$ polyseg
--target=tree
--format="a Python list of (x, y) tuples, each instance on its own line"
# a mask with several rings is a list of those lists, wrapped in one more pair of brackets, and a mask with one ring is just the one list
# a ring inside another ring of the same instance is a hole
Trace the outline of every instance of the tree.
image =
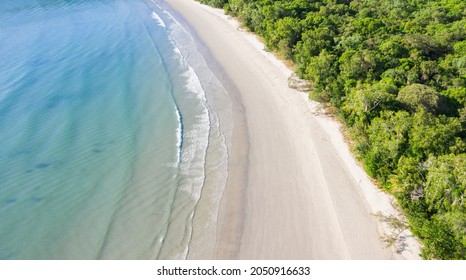
[(403, 155), (400, 158), (397, 164), (397, 169), (391, 177), (390, 182), (390, 189), (398, 198), (410, 200), (408, 202), (419, 200), (424, 198), (424, 191), (427, 172), (427, 169), (424, 163), (420, 161), (416, 158)]
[(351, 89), (349, 93), (342, 109), (346, 116), (350, 124), (354, 124), (358, 126), (364, 126), (382, 110), (385, 109), (390, 102), (394, 101), (397, 90), (396, 86), (390, 83), (381, 82), (370, 85), (371, 84), (363, 84), (359, 83), (356, 87)]
[(358, 51), (354, 50), (348, 50), (343, 53), (339, 60), (340, 66), (340, 73), (344, 79), (364, 80), (368, 77), (372, 77), (372, 73), (376, 70), (378, 65), (378, 61), (377, 57), (373, 51), (365, 50)]
[(303, 32), (302, 35), (301, 41), (298, 42), (296, 46), (296, 55), (295, 60), (299, 63), (306, 63), (309, 59), (311, 57), (319, 55), (321, 51), (331, 46), (333, 39), (334, 34), (331, 30), (325, 27), (321, 28), (319, 27), (317, 28), (309, 29)]
[(451, 154), (447, 154), (430, 160), (425, 191), (426, 199), (431, 209), (443, 212), (454, 210), (461, 212), (466, 213), (466, 154), (455, 155)]
[(397, 112), (389, 111), (385, 111), (380, 114), (382, 115), (373, 120), (368, 130), (368, 136), (370, 144), (369, 150), (367, 152), (364, 161), (365, 164), (369, 173), (370, 174), (385, 183), (392, 172), (396, 169), (399, 158), (403, 155), (408, 146), (408, 134), (411, 128), (411, 117), (407, 112), (401, 111)]
[(460, 151), (465, 148), (458, 136), (462, 130), (461, 121), (457, 118), (452, 118), (442, 115), (438, 117), (428, 112), (422, 111), (414, 114), (412, 118), (412, 128), (409, 133), (409, 151), (410, 155), (422, 160), (426, 159), (430, 155), (441, 155), (446, 154), (453, 150)]
[(266, 42), (267, 47), (271, 49), (276, 49), (288, 59), (292, 59), (293, 55), (292, 51), (294, 47), (301, 37), (301, 29), (300, 20), (295, 18), (289, 17), (284, 18), (280, 19), (273, 24), (269, 26), (269, 30), (267, 31)]
[(423, 110), (431, 112), (437, 111), (438, 107), (439, 97), (437, 92), (432, 88), (428, 86), (421, 84), (411, 84), (401, 89), (398, 94), (397, 99), (399, 102), (406, 106), (406, 108), (413, 112)]
[(307, 63), (302, 65), (304, 69), (304, 77), (311, 80), (315, 86), (321, 90), (325, 90), (326, 86), (328, 86), (332, 79), (335, 75), (336, 69), (336, 56), (330, 53), (325, 49), (320, 52), (318, 56), (311, 57)]

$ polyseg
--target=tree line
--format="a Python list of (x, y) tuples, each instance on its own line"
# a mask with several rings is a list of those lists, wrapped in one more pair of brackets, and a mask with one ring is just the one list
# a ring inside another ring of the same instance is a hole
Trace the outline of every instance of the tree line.
[(368, 174), (377, 180), (382, 188), (395, 196), (407, 216), (412, 232), (423, 241), (422, 257), (428, 259), (466, 259), (466, 33), (466, 1), (461, 0), (217, 0), (200, 0), (205, 3), (222, 8), (228, 13), (239, 18), (243, 25), (263, 38), (266, 48), (293, 62), (297, 75), (310, 81), (315, 89), (310, 93), (311, 97), (331, 105), (346, 124), (352, 140), (356, 154), (363, 163)]

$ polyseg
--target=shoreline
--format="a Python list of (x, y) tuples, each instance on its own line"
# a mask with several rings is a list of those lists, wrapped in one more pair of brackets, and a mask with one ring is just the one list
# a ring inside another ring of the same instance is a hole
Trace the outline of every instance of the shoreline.
[[(263, 51), (263, 45), (255, 35), (240, 30), (237, 21), (223, 14), (222, 10), (212, 8), (193, 1), (178, 0), (163, 1), (184, 18), (211, 53), (235, 87), (234, 93), (228, 90), (234, 106), (234, 128), (231, 153), (228, 162), (228, 178), (218, 213), (217, 236), (214, 252), (211, 258), (224, 259), (418, 259), (419, 246), (407, 230), (402, 234), (405, 240), (401, 254), (385, 248), (379, 237), (390, 232), (389, 228), (371, 215), (379, 211), (388, 215), (399, 215), (391, 204), (390, 197), (377, 188), (354, 159), (340, 132), (340, 125), (330, 118), (319, 113), (319, 106), (307, 98), (306, 94), (288, 88), (287, 79), (292, 72), (272, 54)], [(201, 254), (201, 259), (210, 257)], [(197, 258), (199, 253), (191, 256)]]

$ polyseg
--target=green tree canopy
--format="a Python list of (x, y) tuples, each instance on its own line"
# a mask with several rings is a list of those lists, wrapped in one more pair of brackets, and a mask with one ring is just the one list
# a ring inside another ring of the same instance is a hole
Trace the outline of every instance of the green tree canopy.
[(446, 155), (431, 159), (431, 163), (429, 165), (425, 192), (426, 200), (431, 208), (442, 212), (454, 210), (458, 211), (465, 212), (466, 208), (466, 154), (452, 155), (454, 154), (448, 154)]
[(398, 101), (404, 105), (411, 111), (418, 111), (423, 110), (431, 112), (435, 112), (438, 108), (439, 96), (437, 92), (432, 88), (428, 86), (421, 84), (413, 84), (405, 87), (400, 90), (397, 97), (397, 101)]

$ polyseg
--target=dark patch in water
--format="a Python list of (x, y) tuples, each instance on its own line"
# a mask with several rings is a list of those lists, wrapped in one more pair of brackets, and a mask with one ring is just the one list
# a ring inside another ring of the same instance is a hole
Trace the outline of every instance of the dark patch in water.
[(35, 167), (37, 169), (42, 169), (46, 168), (50, 166), (50, 164), (46, 163), (38, 163), (40, 164), (36, 164)]
[(19, 200), (15, 197), (11, 198), (7, 198), (9, 199), (5, 200), (5, 204), (9, 205), (7, 204), (12, 204), (16, 202), (17, 201)]
[(96, 153), (100, 153), (104, 151), (103, 150), (98, 148), (94, 148), (93, 150), (92, 148), (92, 152)]
[(29, 173), (30, 173), (34, 171), (31, 169), (29, 169), (24, 172)]
[(49, 109), (51, 109), (57, 107), (60, 103), (64, 101), (64, 98), (61, 96), (51, 96), (47, 101), (46, 107)]
[(46, 102), (46, 106), (48, 109), (52, 109), (58, 106), (59, 106), (63, 103), (68, 103), (73, 102), (76, 98), (76, 96), (72, 95), (54, 95), (56, 96), (49, 97)]

